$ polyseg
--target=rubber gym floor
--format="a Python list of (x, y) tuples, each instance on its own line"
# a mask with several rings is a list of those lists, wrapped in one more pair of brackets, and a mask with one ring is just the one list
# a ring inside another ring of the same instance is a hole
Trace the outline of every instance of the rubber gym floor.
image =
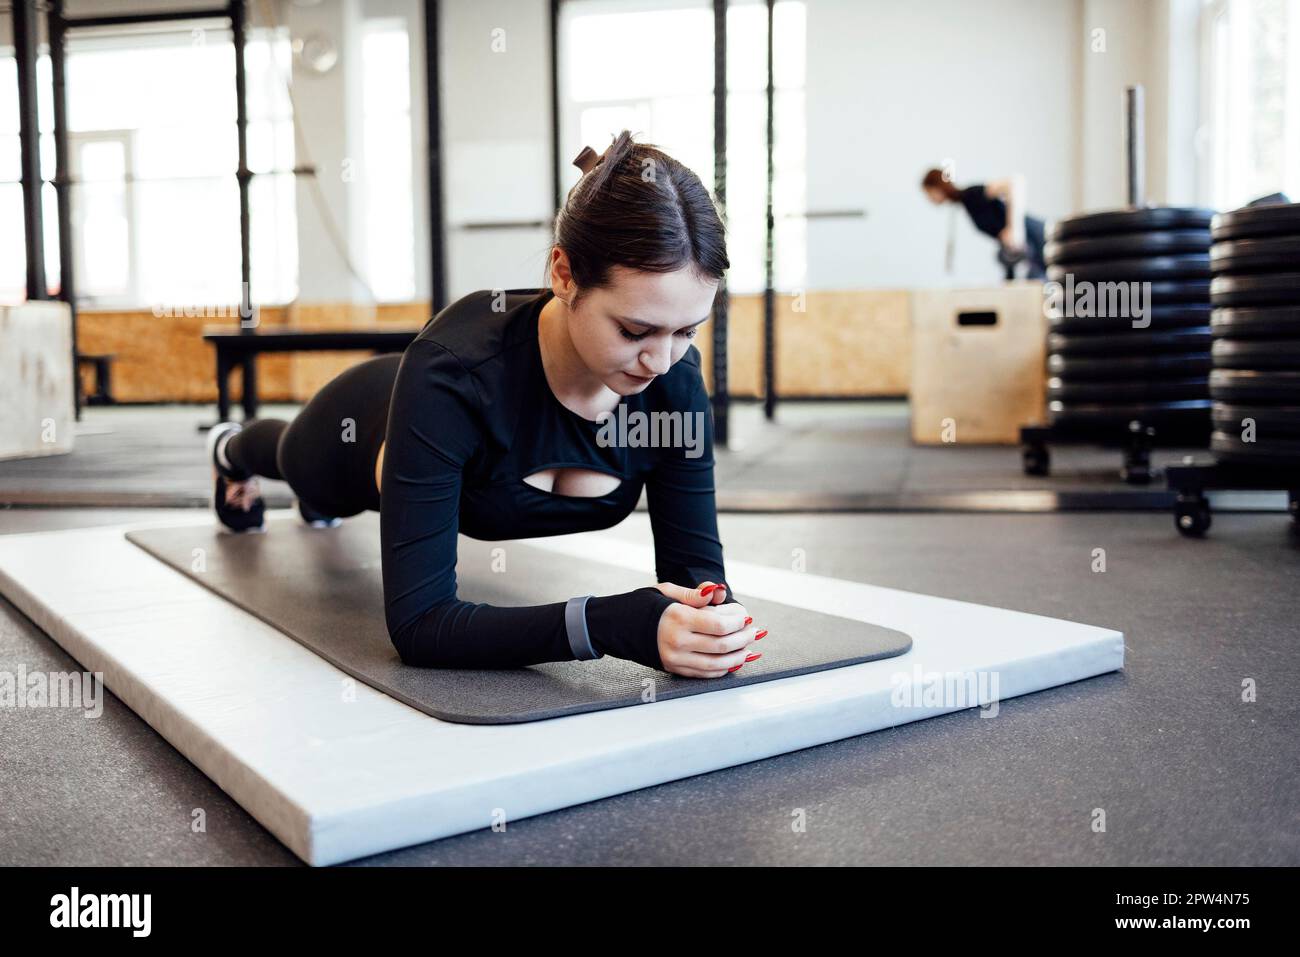
[[(774, 425), (752, 404), (732, 407), (736, 450), (718, 451), (719, 522), (727, 555), (787, 568), (798, 549), (810, 572), (1115, 628), (1126, 634), (1125, 670), (1002, 702), (994, 720), (974, 708), (513, 822), (507, 834), (475, 832), (362, 860), (356, 864), (1046, 864), (1247, 865), (1300, 863), (1300, 665), (1294, 652), (1300, 617), (1300, 548), (1279, 495), (1258, 493), (1219, 497), (1213, 530), (1201, 541), (1177, 535), (1162, 482), (1137, 490), (1116, 479), (1117, 452), (1079, 446), (1054, 449), (1054, 473), (1046, 479), (1023, 476), (1016, 448), (1001, 447), (912, 448), (902, 402), (784, 404)], [(68, 708), (7, 713), (0, 741), (0, 845), (9, 864), (297, 864), (293, 855), (135, 714), (107, 693), (102, 718), (91, 722)], [(212, 418), (207, 407), (86, 408), (73, 455), (0, 464), (0, 534), (144, 521), (205, 504), (211, 488), (197, 425)], [(0, 600), (0, 670), (77, 671), (76, 662), (6, 601)], [(641, 510), (607, 535), (649, 543), (647, 515)], [(793, 834), (783, 808), (802, 807), (819, 826)], [(288, 488), (265, 483), (269, 506), (290, 505)], [(206, 811), (206, 832), (190, 831), (194, 808)], [(1096, 808), (1106, 811), (1105, 834), (1090, 827)], [(292, 416), (294, 407), (267, 406), (263, 415)], [(1156, 466), (1182, 457), (1176, 450), (1156, 453)], [(1254, 684), (1255, 701), (1243, 701), (1243, 683)], [(1105, 571), (1096, 571), (1096, 549), (1104, 549)]]

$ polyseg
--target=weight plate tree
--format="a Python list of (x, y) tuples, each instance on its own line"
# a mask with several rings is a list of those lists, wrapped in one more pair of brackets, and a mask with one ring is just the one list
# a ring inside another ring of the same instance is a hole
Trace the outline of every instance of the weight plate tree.
[[(1124, 89), (1127, 207), (1071, 216), (1052, 224), (1046, 237), (1048, 336), (1048, 425), (1025, 425), (1021, 430), (1022, 466), (1027, 475), (1047, 475), (1050, 468), (1049, 443), (1082, 441), (1122, 447), (1124, 458), (1120, 476), (1131, 484), (1151, 481), (1150, 450), (1156, 444), (1205, 448), (1210, 434), (1211, 288), (1214, 273), (1210, 255), (1213, 209), (1150, 205), (1145, 199), (1144, 94), (1140, 84)], [(1278, 254), (1278, 247), (1242, 251), (1254, 261)]]
[(1061, 283), (1061, 306), (1051, 317), (1047, 346), (1049, 374), (1049, 418), (1054, 430), (1095, 434), (1100, 438), (1125, 435), (1134, 421), (1155, 427), (1160, 442), (1203, 447), (1208, 441), (1210, 400), (1207, 378), (1211, 365), (1211, 209), (1177, 207), (1144, 207), (1084, 214), (1054, 223), (1046, 250), (1049, 280)]
[(1212, 299), (1213, 303), (1210, 389), (1213, 400), (1211, 449), (1220, 461), (1300, 465), (1300, 333), (1300, 203), (1249, 207), (1215, 216), (1211, 225)]
[(1180, 534), (1200, 537), (1212, 524), (1207, 490), (1281, 489), (1287, 492), (1292, 520), (1300, 523), (1300, 204), (1260, 204), (1217, 215), (1211, 220), (1211, 333), (1213, 338), (1208, 386), (1212, 402), (1210, 448), (1214, 461), (1209, 464), (1188, 463), (1165, 470), (1169, 487), (1177, 492), (1175, 522)]

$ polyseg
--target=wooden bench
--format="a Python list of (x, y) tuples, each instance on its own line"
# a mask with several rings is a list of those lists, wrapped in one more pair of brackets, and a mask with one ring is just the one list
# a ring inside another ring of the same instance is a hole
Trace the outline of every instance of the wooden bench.
[(247, 371), (257, 354), (264, 352), (293, 352), (370, 350), (377, 354), (403, 352), (424, 327), (376, 328), (361, 330), (315, 330), (283, 326), (260, 326), (255, 333), (235, 331), (227, 327), (204, 329), (203, 338), (215, 347), (218, 396), (218, 422), (229, 419), (230, 405), (228, 377), (237, 365), (245, 369), (242, 403), (245, 422), (256, 417), (258, 406), (256, 387), (249, 388), (250, 378)]

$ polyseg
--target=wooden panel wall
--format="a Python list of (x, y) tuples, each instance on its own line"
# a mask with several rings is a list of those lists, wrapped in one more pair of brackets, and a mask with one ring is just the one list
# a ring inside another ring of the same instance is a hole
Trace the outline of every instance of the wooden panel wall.
[[(78, 349), (84, 353), (115, 353), (113, 393), (118, 402), (216, 402), (215, 352), (201, 337), (204, 327), (239, 329), (239, 317), (189, 316), (155, 316), (152, 311), (84, 311), (78, 315)], [(361, 351), (332, 353), (266, 354), (258, 358), (259, 396), (264, 401), (304, 402), (329, 378), (371, 353)], [(270, 306), (260, 309), (261, 325), (289, 325), (302, 328), (328, 328), (377, 325), (420, 326), (428, 319), (428, 302), (367, 306), (344, 304)], [(242, 371), (236, 370), (230, 377), (231, 396), (236, 402), (242, 395)], [(93, 389), (89, 372), (84, 376), (85, 390)]]
[[(872, 290), (864, 291), (828, 291), (776, 296), (777, 385), (781, 395), (904, 395), (908, 390), (911, 357), (910, 298), (906, 290)], [(216, 402), (214, 350), (200, 338), (204, 326), (238, 328), (238, 318), (157, 316), (150, 311), (84, 311), (79, 314), (78, 341), (81, 352), (116, 352), (113, 389), (118, 402)], [(387, 305), (307, 304), (261, 308), (261, 322), (306, 328), (365, 327), (373, 324), (420, 327), (431, 317), (428, 301)], [(258, 360), (259, 394), (264, 401), (304, 401), (335, 374), (370, 354), (363, 352), (268, 354)], [(733, 296), (730, 309), (729, 362), (730, 390), (736, 396), (762, 395), (762, 296)], [(711, 389), (711, 325), (706, 323), (694, 342), (703, 354), (706, 382)], [(231, 397), (237, 401), (243, 391), (240, 371), (231, 375)]]

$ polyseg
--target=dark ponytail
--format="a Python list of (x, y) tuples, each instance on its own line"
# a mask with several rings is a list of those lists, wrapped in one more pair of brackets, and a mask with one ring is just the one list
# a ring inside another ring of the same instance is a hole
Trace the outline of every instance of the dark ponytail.
[[(553, 244), (567, 253), (579, 296), (591, 289), (609, 286), (611, 268), (617, 265), (642, 271), (671, 272), (691, 265), (702, 278), (720, 280), (730, 265), (726, 252), (725, 231), (710, 194), (695, 173), (651, 144), (634, 144), (630, 131), (622, 130), (597, 164), (571, 189), (555, 220)], [(544, 286), (549, 286), (549, 260)]]

